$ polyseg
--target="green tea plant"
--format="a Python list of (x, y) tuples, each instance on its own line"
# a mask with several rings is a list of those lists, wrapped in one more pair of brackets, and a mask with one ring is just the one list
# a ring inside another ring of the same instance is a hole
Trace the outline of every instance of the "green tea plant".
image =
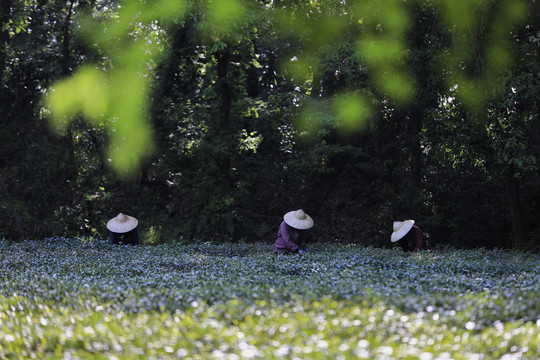
[(170, 244), (155, 246), (113, 246), (102, 240), (52, 238), (41, 241), (27, 241), (11, 245), (0, 241), (0, 359), (56, 358), (125, 359), (141, 358), (234, 359), (244, 358), (287, 359), (366, 358), (389, 359), (536, 359), (540, 353), (539, 254), (497, 250), (461, 250), (442, 248), (427, 252), (410, 254), (398, 250), (331, 244), (313, 244), (305, 256), (273, 256), (271, 244)]

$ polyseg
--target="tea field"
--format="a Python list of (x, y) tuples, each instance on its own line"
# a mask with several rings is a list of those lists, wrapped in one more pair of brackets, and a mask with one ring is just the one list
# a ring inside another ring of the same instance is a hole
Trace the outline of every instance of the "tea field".
[(100, 240), (54, 238), (41, 241), (28, 241), (12, 245), (0, 241), (0, 359), (358, 359), (540, 359), (540, 254), (501, 250), (461, 250), (446, 248), (415, 254), (403, 253), (397, 249), (383, 249), (331, 244), (314, 244), (304, 256), (274, 256), (271, 244), (216, 244), (141, 246), (112, 246)]

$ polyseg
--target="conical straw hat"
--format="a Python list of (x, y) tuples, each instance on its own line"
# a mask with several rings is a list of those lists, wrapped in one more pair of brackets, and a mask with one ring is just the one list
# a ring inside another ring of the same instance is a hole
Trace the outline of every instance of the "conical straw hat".
[(309, 228), (313, 227), (314, 223), (313, 219), (308, 215), (301, 209), (295, 211), (291, 211), (285, 214), (283, 218), (286, 223), (290, 226), (296, 229), (303, 230), (309, 229)]
[(414, 224), (414, 220), (406, 220), (402, 222), (401, 221), (397, 221), (393, 222), (393, 232), (391, 236), (391, 242), (396, 242), (405, 236), (412, 228)]
[(112, 232), (117, 233), (125, 233), (130, 231), (137, 227), (138, 223), (137, 219), (131, 216), (123, 214), (124, 213), (119, 213), (117, 216), (109, 220), (107, 224), (107, 228)]

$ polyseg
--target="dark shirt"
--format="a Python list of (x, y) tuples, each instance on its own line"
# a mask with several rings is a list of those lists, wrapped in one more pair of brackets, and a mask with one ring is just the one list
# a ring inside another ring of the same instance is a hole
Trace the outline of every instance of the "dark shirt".
[(403, 238), (399, 240), (399, 243), (402, 249), (402, 250), (415, 252), (422, 249), (427, 250), (431, 249), (430, 245), (426, 240), (422, 230), (418, 226), (414, 225), (411, 229)]
[(278, 232), (278, 237), (275, 242), (274, 253), (285, 254), (297, 252), (302, 249), (305, 250), (306, 243), (304, 230), (300, 230), (293, 228), (288, 225), (283, 221), (280, 225)]
[(139, 240), (139, 236), (137, 228), (125, 233), (118, 233), (110, 232), (110, 243), (114, 245), (120, 244), (124, 244), (139, 245), (140, 241)]

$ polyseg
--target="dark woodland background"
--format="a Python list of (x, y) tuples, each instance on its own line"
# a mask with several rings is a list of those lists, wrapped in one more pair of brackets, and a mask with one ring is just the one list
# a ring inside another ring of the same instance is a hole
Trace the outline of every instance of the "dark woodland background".
[[(457, 34), (443, 22), (437, 1), (403, 1), (412, 20), (404, 39), (408, 51), (403, 66), (417, 86), (411, 102), (396, 102), (376, 80), (372, 64), (359, 53), (356, 40), (366, 32), (365, 25), (348, 15), (353, 5), (345, 2), (321, 1), (318, 9), (301, 1), (250, 1), (250, 15), (236, 21), (240, 30), (235, 37), (217, 39), (204, 32), (205, 7), (191, 6), (181, 21), (155, 22), (165, 51), (153, 69), (148, 109), (154, 147), (131, 177), (118, 176), (111, 167), (107, 151), (112, 128), (77, 115), (64, 131), (54, 132), (43, 96), (54, 82), (71, 74), (89, 61), (104, 69), (111, 67), (111, 57), (86, 39), (78, 19), (89, 14), (98, 19), (114, 19), (116, 1), (25, 1), (7, 0), (0, 2), (0, 174), (2, 185), (0, 200), (0, 236), (12, 241), (60, 236), (106, 236), (105, 222), (122, 211), (139, 219), (143, 241), (153, 244), (172, 241), (249, 241), (272, 242), (284, 212), (302, 208), (316, 220), (312, 232), (316, 240), (389, 247), (393, 220), (415, 219), (435, 246), (523, 248), (540, 248), (540, 183), (537, 160), (540, 155), (539, 97), (539, 15), (537, 1), (525, 2), (522, 20), (509, 28), (506, 54), (513, 60), (497, 78), (498, 89), (485, 95), (480, 106), (467, 106), (459, 88), (447, 85), (453, 71), (447, 63)], [(470, 57), (460, 63), (463, 74), (480, 82), (489, 70), (487, 64), (491, 55), (483, 50), (492, 39), (485, 35), (506, 1), (489, 1), (474, 10), (484, 15), (476, 22)], [(361, 94), (373, 109), (368, 120), (350, 128), (340, 123), (335, 100), (344, 92)], [(273, 17), (276, 8), (294, 10), (295, 23), (303, 24), (305, 32), (284, 31)], [(329, 42), (317, 41), (329, 17), (340, 21), (340, 33)], [(294, 63), (295, 59), (309, 59), (309, 75), (299, 77), (285, 62)]]

